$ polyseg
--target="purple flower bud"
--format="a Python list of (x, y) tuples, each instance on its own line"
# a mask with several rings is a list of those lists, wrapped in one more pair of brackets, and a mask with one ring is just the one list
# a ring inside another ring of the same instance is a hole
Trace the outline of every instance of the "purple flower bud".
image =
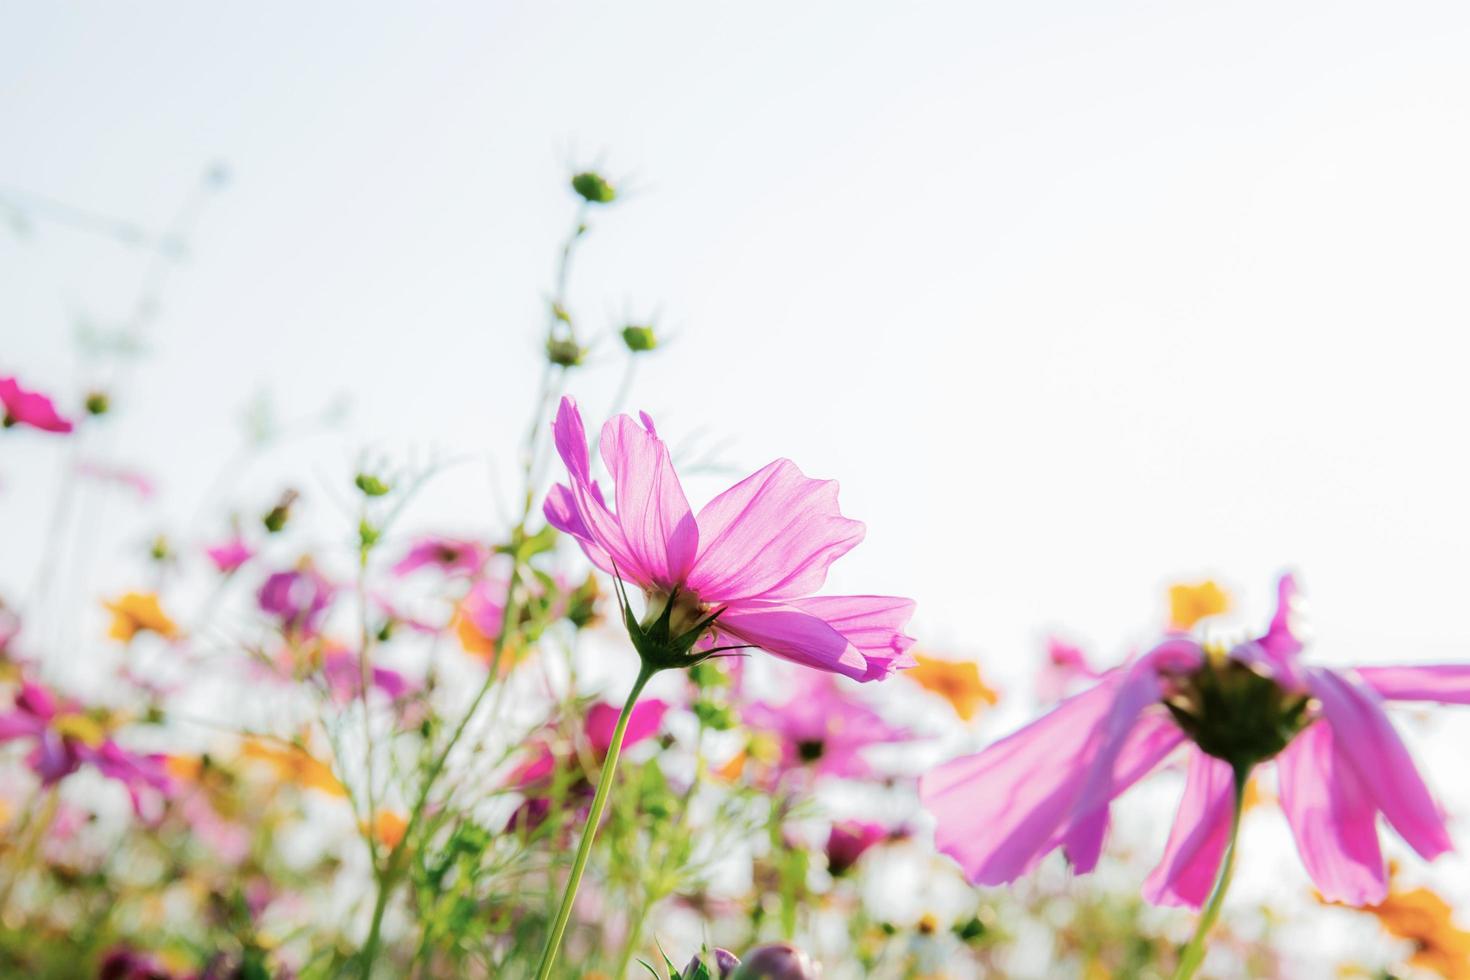
[(748, 952), (738, 969), (732, 976), (732, 980), (816, 980), (820, 975), (820, 970), (807, 954), (788, 944), (774, 944), (756, 948)]
[[(740, 964), (740, 960), (733, 954), (727, 950), (720, 948), (712, 950), (713, 968), (711, 976), (720, 980), (728, 980)], [(679, 975), (684, 978), (690, 978), (698, 974), (701, 968), (706, 968), (700, 956), (696, 955)]]

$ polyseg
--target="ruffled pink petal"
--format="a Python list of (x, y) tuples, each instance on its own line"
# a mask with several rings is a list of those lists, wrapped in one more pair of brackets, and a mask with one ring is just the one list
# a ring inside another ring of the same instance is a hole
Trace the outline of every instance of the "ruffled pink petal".
[(784, 459), (773, 462), (710, 501), (698, 514), (700, 549), (688, 582), (705, 602), (716, 603), (754, 599), (780, 600), (808, 596), (822, 587), (830, 564), (862, 540), (864, 525), (840, 515), (837, 482), (807, 479), (793, 462)]
[(35, 715), (24, 711), (13, 711), (0, 714), (0, 743), (20, 738), (36, 737), (46, 729), (46, 723)]
[(1114, 703), (1117, 675), (1065, 701), (1038, 720), (976, 754), (956, 759), (922, 775), (919, 782), (920, 801), (936, 821), (935, 839), (937, 848), (957, 861), (972, 884), (999, 885), (1011, 882), (1032, 868), (1057, 842), (1057, 837), (1088, 775), (1085, 765), (1079, 762)]
[(1470, 664), (1445, 664), (1441, 665), (1362, 667), (1355, 669), (1361, 680), (1387, 701), (1431, 701), (1449, 704), (1470, 704)]
[(608, 508), (597, 485), (590, 478), (590, 461), (583, 422), (572, 398), (563, 397), (553, 426), (554, 442), (570, 478), (569, 486), (555, 485), (549, 495), (542, 509), (550, 524), (577, 538), (590, 559), (606, 570), (614, 570), (623, 578), (643, 588), (660, 585), (656, 569), (647, 568), (634, 555), (628, 544), (619, 520)]
[(1354, 905), (1374, 904), (1383, 900), (1388, 893), (1388, 879), (1378, 837), (1377, 822), (1378, 811), (1353, 766), (1342, 754), (1330, 724), (1319, 721), (1297, 736), (1277, 758), (1280, 802), (1308, 875), (1326, 900)]
[(869, 661), (848, 638), (818, 617), (789, 606), (773, 604), (744, 606), (728, 609), (720, 615), (717, 625), (722, 636), (757, 647), (776, 656), (805, 666), (840, 674), (859, 680), (869, 679), (870, 670)]
[(4, 409), (3, 415), (10, 424), (23, 424), (45, 431), (64, 434), (72, 431), (74, 424), (57, 412), (51, 399), (45, 395), (25, 389), (12, 377), (0, 378), (0, 404)]
[(1184, 793), (1161, 860), (1144, 882), (1143, 896), (1150, 903), (1198, 908), (1203, 905), (1213, 887), (1227, 843), (1234, 804), (1234, 775), (1228, 763), (1191, 749)]
[(653, 581), (666, 589), (681, 585), (685, 581), (699, 545), (699, 530), (666, 448), (645, 416), (645, 428), (626, 415), (620, 415), (603, 425), (600, 450), (613, 481), (618, 521), (628, 548), (639, 565), (653, 576)]
[[(630, 714), (627, 727), (624, 734), (623, 749), (628, 748), (655, 735), (668, 708), (664, 701), (657, 699), (649, 699), (638, 701)], [(606, 754), (610, 746), (621, 708), (605, 703), (597, 703), (590, 708), (586, 720), (586, 733), (594, 749), (600, 756)]]
[(1115, 776), (1118, 760), (1143, 712), (1159, 702), (1162, 692), (1160, 670), (1193, 670), (1200, 662), (1204, 654), (1194, 641), (1184, 637), (1167, 640), (1134, 662), (1118, 685), (1116, 699), (1098, 732), (1099, 742), (1088, 763), (1089, 771), (1064, 840), (1067, 856), (1077, 873), (1087, 873), (1094, 869), (1101, 852), (1102, 840), (1108, 823), (1107, 815), (1115, 790)]
[(822, 620), (839, 633), (866, 658), (868, 666), (863, 680), (884, 679), (894, 670), (915, 666), (915, 662), (909, 652), (916, 640), (902, 632), (915, 610), (915, 603), (909, 599), (881, 596), (829, 596), (792, 600), (787, 605)]
[(1365, 685), (1355, 683), (1342, 674), (1321, 668), (1308, 671), (1307, 684), (1321, 704), (1324, 719), (1331, 727), (1339, 751), (1358, 776), (1367, 795), (1403, 839), (1428, 861), (1453, 848), (1442, 813), (1420, 776), (1412, 758), (1385, 713), (1378, 695)]

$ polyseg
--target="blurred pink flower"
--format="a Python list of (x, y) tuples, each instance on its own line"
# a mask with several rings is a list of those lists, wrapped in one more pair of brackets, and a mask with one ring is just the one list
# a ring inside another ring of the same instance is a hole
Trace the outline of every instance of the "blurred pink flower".
[[(322, 673), (333, 700), (339, 704), (344, 704), (360, 697), (362, 686), (362, 665), (357, 655), (343, 647), (331, 646), (323, 654)], [(371, 671), (371, 685), (393, 701), (399, 700), (412, 690), (412, 685), (399, 673), (387, 668), (372, 666)]]
[(878, 844), (897, 836), (897, 832), (882, 824), (869, 821), (848, 820), (835, 823), (831, 827), (825, 849), (829, 870), (833, 876), (841, 876), (853, 867), (865, 852)]
[(554, 426), (555, 443), (569, 474), (569, 484), (552, 486), (543, 509), (551, 525), (575, 538), (594, 565), (643, 589), (655, 614), (675, 602), (675, 626), (687, 630), (718, 609), (718, 642), (754, 646), (790, 661), (864, 681), (882, 679), (895, 669), (913, 666), (908, 651), (914, 641), (902, 632), (913, 612), (912, 600), (879, 596), (812, 596), (825, 582), (828, 566), (863, 539), (863, 524), (843, 517), (838, 507), (836, 482), (807, 479), (790, 460), (777, 460), (713, 499), (696, 516), (689, 506), (667, 450), (646, 413), (639, 423), (624, 414), (608, 421), (602, 429), (601, 454), (612, 477), (615, 513), (591, 476), (586, 430), (573, 400), (563, 398)]
[(256, 595), (261, 610), (277, 618), (283, 631), (290, 633), (301, 632), (309, 635), (316, 633), (335, 593), (335, 587), (311, 565), (304, 562), (300, 568), (275, 573), (269, 576)]
[(1470, 704), (1470, 664), (1335, 670), (1301, 664), (1301, 644), (1290, 626), (1290, 608), (1297, 590), (1287, 575), (1280, 580), (1277, 611), (1266, 634), (1225, 651), (1207, 649), (1187, 634), (1174, 633), (1134, 662), (1104, 674), (1097, 685), (980, 753), (949, 762), (921, 778), (921, 800), (937, 821), (936, 841), (978, 885), (1012, 882), (1060, 846), (1077, 874), (1094, 869), (1109, 822), (1110, 802), (1183, 746), (1188, 762), (1184, 795), (1161, 862), (1147, 878), (1143, 897), (1156, 904), (1200, 906), (1213, 885), (1226, 846), (1233, 807), (1235, 770), (1276, 757), (1281, 804), (1307, 871), (1326, 900), (1356, 905), (1377, 903), (1387, 895), (1388, 880), (1376, 826), (1379, 814), (1427, 861), (1452, 848), (1443, 816), (1383, 708), (1386, 700)]
[(1040, 673), (1037, 685), (1037, 696), (1045, 703), (1053, 703), (1062, 699), (1083, 683), (1098, 679), (1102, 674), (1093, 668), (1082, 650), (1055, 637), (1050, 637), (1047, 642), (1047, 660)]
[(0, 404), (4, 407), (3, 426), (27, 425), (47, 432), (68, 433), (73, 430), (73, 423), (58, 413), (50, 397), (22, 388), (14, 377), (0, 377)]
[(422, 538), (412, 546), (405, 556), (394, 565), (392, 570), (395, 575), (404, 576), (426, 566), (432, 566), (449, 575), (457, 574), (470, 575), (477, 574), (485, 564), (489, 556), (488, 548), (474, 541), (434, 536)]
[(107, 735), (101, 724), (85, 713), (73, 702), (60, 698), (38, 684), (26, 681), (17, 693), (11, 712), (0, 713), (0, 741), (33, 740), (34, 747), (25, 761), (45, 786), (54, 785), (84, 765), (91, 765), (104, 776), (121, 782), (127, 790), (137, 813), (144, 814), (144, 797), (160, 802), (171, 790), (162, 755), (142, 755), (125, 750)]
[(117, 484), (132, 490), (143, 500), (151, 499), (155, 494), (157, 489), (152, 479), (140, 470), (92, 460), (78, 462), (76, 469), (77, 474), (81, 476)]
[(873, 745), (910, 741), (914, 737), (908, 729), (887, 723), (878, 712), (854, 694), (844, 690), (833, 675), (801, 673), (785, 685), (791, 696), (779, 703), (757, 701), (743, 708), (743, 720), (748, 727), (775, 735), (779, 744), (778, 776), (805, 771), (818, 776), (857, 779), (870, 778), (874, 773), (863, 753)]
[(236, 571), (254, 556), (254, 551), (238, 533), (229, 539), (219, 544), (205, 548), (205, 553), (221, 574), (230, 574)]

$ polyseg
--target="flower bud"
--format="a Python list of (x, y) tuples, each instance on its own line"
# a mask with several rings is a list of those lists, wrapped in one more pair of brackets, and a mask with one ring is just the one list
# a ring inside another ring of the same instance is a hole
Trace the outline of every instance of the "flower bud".
[(697, 954), (679, 974), (679, 980), (727, 980), (740, 964), (740, 960), (727, 950), (717, 947), (710, 954), (711, 963), (707, 964)]
[(273, 534), (278, 533), (284, 528), (290, 516), (291, 508), (300, 495), (295, 490), (289, 489), (283, 492), (276, 505), (271, 508), (262, 518), (262, 522), (268, 532)]
[(740, 965), (731, 976), (733, 980), (816, 980), (820, 975), (820, 971), (807, 954), (788, 944), (775, 944), (760, 947), (747, 953)]
[(390, 492), (391, 487), (375, 475), (367, 473), (358, 473), (354, 480), (354, 485), (367, 497), (378, 497), (383, 496)]
[(565, 368), (578, 366), (582, 363), (588, 351), (572, 339), (561, 339), (553, 338), (547, 340), (546, 347), (547, 357), (551, 363)]
[(110, 399), (106, 391), (96, 390), (87, 394), (84, 404), (86, 410), (90, 415), (97, 416), (106, 414), (110, 408)]
[(652, 351), (658, 346), (658, 339), (652, 326), (630, 324), (622, 328), (621, 335), (626, 347), (630, 352), (637, 353)]
[(615, 188), (604, 178), (595, 172), (588, 171), (574, 175), (571, 180), (572, 189), (588, 203), (599, 204), (607, 204), (612, 202), (616, 196)]

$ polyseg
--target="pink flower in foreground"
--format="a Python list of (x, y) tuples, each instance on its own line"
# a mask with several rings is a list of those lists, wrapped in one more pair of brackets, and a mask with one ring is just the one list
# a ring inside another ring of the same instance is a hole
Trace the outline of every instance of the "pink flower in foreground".
[(667, 450), (646, 413), (640, 424), (624, 414), (608, 421), (602, 429), (601, 454), (613, 481), (613, 509), (592, 477), (584, 425), (573, 400), (564, 397), (554, 424), (555, 443), (568, 472), (569, 484), (553, 486), (543, 506), (548, 523), (575, 538), (594, 565), (640, 587), (648, 598), (650, 622), (667, 613), (676, 636), (699, 626), (715, 613), (714, 643), (757, 647), (787, 660), (865, 681), (885, 678), (893, 670), (913, 665), (908, 652), (914, 641), (902, 632), (913, 612), (912, 600), (879, 596), (812, 596), (825, 582), (828, 566), (863, 539), (863, 524), (843, 517), (838, 507), (836, 482), (807, 479), (790, 460), (777, 460), (713, 499), (696, 514), (690, 508)]
[(206, 555), (221, 574), (230, 574), (236, 571), (254, 556), (254, 551), (239, 534), (217, 545), (205, 548)]
[(1356, 905), (1377, 903), (1387, 895), (1388, 879), (1376, 829), (1379, 815), (1427, 861), (1452, 848), (1443, 816), (1384, 710), (1386, 700), (1470, 704), (1470, 665), (1379, 667), (1338, 670), (1305, 665), (1288, 617), (1296, 588), (1290, 575), (1280, 580), (1277, 612), (1265, 634), (1229, 649), (1208, 648), (1187, 634), (1173, 633), (1134, 662), (1104, 674), (1096, 686), (1063, 702), (1046, 716), (977, 754), (952, 761), (921, 778), (921, 799), (937, 821), (936, 840), (976, 884), (997, 885), (1018, 879), (1059, 846), (1078, 874), (1094, 869), (1108, 825), (1110, 801), (1182, 748), (1188, 764), (1184, 794), (1160, 864), (1148, 875), (1143, 894), (1151, 903), (1200, 906), (1212, 888), (1229, 836), (1237, 771), (1276, 758), (1280, 802), (1309, 875), (1326, 900)]
[(426, 566), (433, 566), (447, 575), (475, 575), (483, 568), (489, 556), (488, 549), (475, 541), (436, 536), (421, 539), (413, 545), (403, 558), (394, 565), (392, 570), (395, 575), (404, 576)]
[(84, 765), (92, 766), (105, 776), (123, 783), (129, 794), (136, 812), (142, 814), (145, 795), (160, 801), (172, 788), (161, 756), (137, 754), (124, 749), (109, 737), (99, 723), (73, 703), (59, 698), (38, 684), (25, 682), (16, 696), (12, 711), (0, 713), (0, 743), (16, 740), (31, 740), (35, 745), (25, 761), (45, 786), (54, 785)]
[(874, 745), (912, 740), (911, 731), (890, 724), (868, 704), (841, 688), (839, 681), (833, 676), (801, 674), (789, 681), (790, 697), (780, 703), (756, 702), (745, 707), (742, 714), (746, 726), (778, 736), (779, 747), (778, 773), (782, 775), (802, 771), (826, 777), (864, 779), (873, 775), (873, 770), (863, 754)]
[(4, 406), (3, 425), (8, 428), (17, 425), (27, 425), (40, 430), (56, 433), (70, 433), (73, 429), (73, 423), (58, 413), (50, 397), (22, 388), (13, 377), (0, 377), (0, 406)]

